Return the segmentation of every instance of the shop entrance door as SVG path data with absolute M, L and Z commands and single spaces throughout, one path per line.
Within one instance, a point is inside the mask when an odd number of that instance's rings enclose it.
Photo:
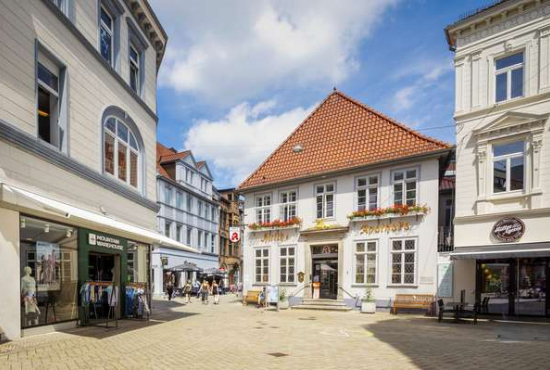
M 105 288 L 110 287 L 119 286 L 120 276 L 120 256 L 113 254 L 94 252 L 90 252 L 88 256 L 88 272 L 87 281 L 97 284 L 94 288 L 94 298 L 93 309 L 91 313 L 93 318 L 100 319 L 106 318 L 109 313 L 110 304 L 109 299 L 109 292 L 111 291 Z M 120 317 L 120 307 L 118 304 L 115 314 L 117 318 Z
M 314 281 L 318 280 L 321 284 L 319 297 L 322 299 L 336 299 L 338 292 L 338 259 L 334 260 L 313 260 L 314 276 Z

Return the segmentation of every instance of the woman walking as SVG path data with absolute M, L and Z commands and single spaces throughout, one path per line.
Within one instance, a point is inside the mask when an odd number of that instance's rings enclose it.
M 168 275 L 168 280 L 166 286 L 166 292 L 168 296 L 168 300 L 171 301 L 173 296 L 174 288 L 174 274 L 173 276 L 170 272 Z
M 205 280 L 204 280 L 201 286 L 202 303 L 204 304 L 208 304 L 209 293 L 210 291 L 210 287 L 209 283 Z
M 214 304 L 217 305 L 219 304 L 220 294 L 220 288 L 214 279 L 212 287 L 212 293 L 214 297 Z
M 191 297 L 192 287 L 191 282 L 189 279 L 183 289 L 185 304 L 187 304 L 191 303 Z

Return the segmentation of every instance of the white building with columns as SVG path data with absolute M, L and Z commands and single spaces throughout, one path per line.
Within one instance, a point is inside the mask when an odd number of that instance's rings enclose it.
M 450 48 L 455 54 L 456 88 L 455 117 L 457 127 L 456 162 L 456 189 L 455 250 L 451 255 L 454 260 L 454 299 L 464 290 L 468 301 L 479 303 L 483 313 L 502 315 L 525 315 L 546 316 L 550 315 L 550 302 L 547 296 L 550 249 L 550 156 L 548 144 L 550 138 L 548 118 L 550 114 L 550 2 L 538 0 L 502 1 L 460 20 L 445 29 Z
M 451 146 L 424 136 L 335 90 L 238 188 L 245 196 L 245 230 L 243 252 L 243 290 L 259 290 L 266 286 L 277 285 L 289 294 L 291 306 L 314 297 L 313 285 L 319 282 L 319 298 L 341 301 L 354 308 L 367 289 L 371 289 L 379 306 L 388 307 L 397 293 L 422 293 L 435 295 L 437 290 L 437 248 L 439 185 L 443 166 L 449 158 Z

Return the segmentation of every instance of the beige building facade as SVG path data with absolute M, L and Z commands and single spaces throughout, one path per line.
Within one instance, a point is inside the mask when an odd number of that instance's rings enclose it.
M 478 302 L 483 313 L 502 315 L 550 316 L 550 302 L 547 297 L 547 279 L 550 261 L 550 169 L 549 152 L 550 76 L 548 68 L 550 61 L 550 1 L 501 1 L 447 27 L 446 32 L 450 47 L 455 53 L 456 89 L 455 118 L 457 127 L 456 172 L 455 251 L 450 255 L 454 262 L 454 300 L 464 289 L 468 302 Z
M 98 297 L 93 303 L 103 311 L 95 316 L 125 317 L 127 313 L 124 304 L 126 287 L 148 288 L 150 248 L 166 243 L 185 249 L 185 245 L 171 241 L 156 232 L 156 180 L 155 157 L 156 133 L 156 91 L 157 71 L 163 56 L 167 37 L 149 4 L 144 0 L 55 0 L 19 1 L 1 0 L 0 5 L 0 21 L 3 30 L 0 36 L 0 280 L 1 287 L 0 330 L 9 340 L 45 327 L 71 325 L 88 315 L 82 308 L 88 303 L 90 290 L 110 288 L 118 292 L 107 306 Z M 88 282 L 88 296 L 80 294 Z

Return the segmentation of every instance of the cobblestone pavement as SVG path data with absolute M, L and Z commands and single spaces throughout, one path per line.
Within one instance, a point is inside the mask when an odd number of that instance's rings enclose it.
M 476 327 L 470 323 L 457 324 L 449 321 L 440 324 L 434 319 L 416 315 L 378 313 L 367 315 L 356 312 L 322 312 L 291 310 L 276 312 L 241 306 L 234 296 L 225 296 L 219 306 L 205 306 L 196 301 L 186 307 L 179 302 L 155 301 L 154 319 L 148 323 L 124 320 L 120 322 L 119 328 L 107 331 L 103 328 L 79 328 L 64 332 L 30 337 L 0 345 L 0 369 L 245 369 L 454 369 L 550 369 L 550 323 L 500 323 L 481 321 Z

